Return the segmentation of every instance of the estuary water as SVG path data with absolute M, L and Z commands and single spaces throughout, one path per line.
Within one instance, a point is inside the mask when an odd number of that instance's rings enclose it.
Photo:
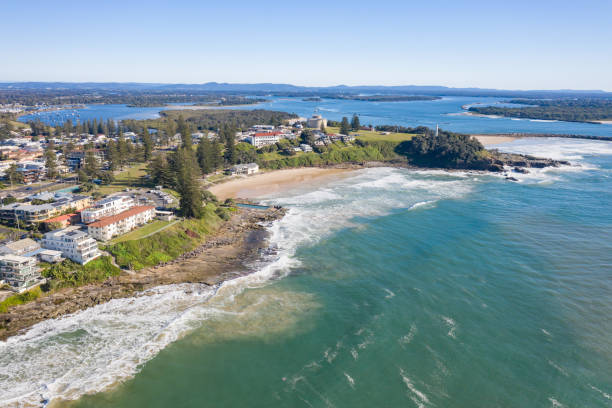
M 265 97 L 271 101 L 254 105 L 247 105 L 221 109 L 239 109 L 243 110 L 266 109 L 294 113 L 306 118 L 317 112 L 326 118 L 339 121 L 344 116 L 350 117 L 354 114 L 360 115 L 360 122 L 365 125 L 374 125 L 427 126 L 433 129 L 437 125 L 446 130 L 468 133 L 527 133 L 572 134 L 612 137 L 612 125 L 510 118 L 468 116 L 462 107 L 477 104 L 491 105 L 502 104 L 503 98 L 479 97 L 446 97 L 433 101 L 377 102 L 325 99 L 321 101 L 305 101 L 301 98 Z M 43 112 L 22 116 L 19 120 L 25 122 L 38 119 L 50 125 L 62 124 L 68 118 L 75 124 L 77 120 L 110 119 L 116 120 L 129 119 L 150 119 L 159 117 L 159 111 L 170 108 L 152 107 L 141 108 L 122 105 L 88 105 L 83 109 L 77 109 Z
M 164 286 L 137 298 L 115 300 L 69 317 L 38 324 L 27 333 L 0 344 L 0 406 L 43 405 L 81 407 L 308 407 L 611 407 L 612 399 L 612 143 L 567 139 L 522 139 L 503 145 L 499 149 L 571 160 L 572 166 L 531 171 L 514 182 L 489 174 L 380 168 L 358 170 L 315 185 L 304 185 L 263 199 L 264 203 L 287 206 L 288 216 L 268 226 L 278 254 L 251 266 L 253 274 L 210 288 L 191 285 Z

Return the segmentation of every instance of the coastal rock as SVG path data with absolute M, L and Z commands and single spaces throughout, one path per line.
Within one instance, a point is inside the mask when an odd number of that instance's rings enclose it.
M 215 233 L 209 236 L 205 242 L 197 248 L 173 260 L 157 266 L 112 277 L 102 282 L 89 284 L 75 288 L 64 288 L 31 302 L 10 308 L 8 312 L 0 314 L 0 341 L 20 333 L 38 322 L 74 313 L 115 299 L 141 295 L 144 290 L 157 286 L 179 283 L 202 283 L 213 285 L 237 276 L 236 271 L 247 271 L 244 266 L 260 255 L 259 249 L 267 246 L 266 241 L 267 235 L 262 224 L 281 218 L 285 213 L 285 209 L 271 208 L 267 210 L 241 209 Z

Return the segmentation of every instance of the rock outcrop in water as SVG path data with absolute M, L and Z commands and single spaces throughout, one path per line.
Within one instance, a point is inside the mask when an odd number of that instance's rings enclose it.
M 569 162 L 517 154 L 503 153 L 496 150 L 487 151 L 478 140 L 468 135 L 442 131 L 436 134 L 429 131 L 423 134 L 419 134 L 399 144 L 394 151 L 400 155 L 405 156 L 409 164 L 419 167 L 471 170 L 478 170 L 498 172 L 505 171 L 504 167 L 525 168 L 534 168 L 555 167 L 563 165 L 569 165 Z

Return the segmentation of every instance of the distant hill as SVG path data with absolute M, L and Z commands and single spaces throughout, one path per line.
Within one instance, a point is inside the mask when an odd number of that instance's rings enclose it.
M 478 88 L 454 88 L 442 86 L 419 86 L 415 85 L 395 86 L 382 86 L 374 85 L 352 86 L 341 85 L 326 87 L 307 87 L 288 84 L 258 83 L 250 84 L 209 82 L 200 84 L 181 84 L 94 82 L 75 83 L 67 82 L 0 82 L 0 90 L 59 90 L 82 91 L 117 91 L 158 92 L 181 91 L 220 93 L 236 93 L 260 95 L 272 94 L 283 96 L 318 96 L 343 94 L 348 95 L 366 94 L 397 95 L 463 96 L 478 96 L 532 98 L 586 98 L 612 98 L 612 93 L 599 90 L 509 90 Z

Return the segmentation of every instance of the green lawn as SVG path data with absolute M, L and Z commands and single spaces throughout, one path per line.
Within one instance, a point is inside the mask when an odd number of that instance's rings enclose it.
M 141 163 L 115 174 L 115 181 L 108 185 L 101 186 L 96 190 L 100 193 L 104 195 L 113 193 L 124 190 L 127 188 L 131 188 L 142 187 L 142 178 L 146 173 L 146 169 L 147 163 Z
M 172 222 L 170 221 L 156 220 L 140 228 L 134 230 L 124 235 L 118 237 L 111 240 L 109 244 L 113 244 L 125 241 L 128 241 L 140 239 L 147 235 L 158 231 L 166 226 Z
M 411 139 L 415 134 L 402 133 L 398 133 L 392 132 L 386 135 L 381 134 L 381 132 L 375 131 L 361 130 L 357 132 L 350 132 L 353 136 L 358 134 L 357 138 L 364 141 L 385 141 L 400 142 Z M 327 127 L 326 130 L 330 133 L 339 133 L 339 128 L 335 127 Z

